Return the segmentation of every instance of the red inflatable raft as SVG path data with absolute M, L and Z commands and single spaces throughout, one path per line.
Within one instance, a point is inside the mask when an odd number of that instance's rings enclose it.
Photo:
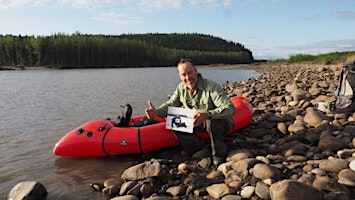
M 158 118 L 159 123 L 138 127 L 116 127 L 114 122 L 110 120 L 96 120 L 88 122 L 74 129 L 68 133 L 56 143 L 53 153 L 58 156 L 87 157 L 109 156 L 127 154 L 142 154 L 167 148 L 179 145 L 179 143 L 170 129 L 166 129 L 166 120 Z M 234 122 L 234 126 L 229 132 L 229 134 L 235 132 L 239 129 L 246 126 L 251 122 L 252 116 L 252 108 L 250 103 L 243 97 L 234 97 L 230 99 L 236 107 L 236 112 L 232 117 Z M 132 117 L 130 124 L 145 117 L 145 115 Z M 210 136 L 206 133 L 196 133 L 201 137 L 206 139 Z

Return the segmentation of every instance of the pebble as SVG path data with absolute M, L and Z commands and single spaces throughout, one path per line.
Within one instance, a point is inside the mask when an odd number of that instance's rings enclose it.
M 349 165 L 350 169 L 353 169 L 351 170 L 355 171 L 355 159 L 352 161 L 351 161 Z
M 250 199 L 253 195 L 255 191 L 255 187 L 253 186 L 248 186 L 244 187 L 241 191 L 241 197 L 242 197 L 246 199 Z
M 342 170 L 349 167 L 347 166 L 349 165 L 347 161 L 343 159 L 333 158 L 334 159 L 330 159 L 322 161 L 319 165 L 319 168 L 327 172 L 335 173 L 339 173 Z

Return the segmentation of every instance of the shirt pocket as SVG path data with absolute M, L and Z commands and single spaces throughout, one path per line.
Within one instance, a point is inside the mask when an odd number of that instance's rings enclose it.
M 196 102 L 195 107 L 197 110 L 203 111 L 207 111 L 208 109 L 208 102 L 203 100 L 198 101 L 200 102 Z

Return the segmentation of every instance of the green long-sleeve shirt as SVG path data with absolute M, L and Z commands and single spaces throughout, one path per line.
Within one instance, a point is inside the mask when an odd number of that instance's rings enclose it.
M 169 100 L 163 104 L 157 109 L 159 117 L 166 117 L 168 108 L 170 106 L 180 107 L 194 109 L 198 112 L 211 112 L 211 119 L 225 119 L 231 117 L 235 112 L 235 108 L 233 104 L 230 100 L 221 86 L 217 83 L 213 81 L 203 78 L 199 73 L 198 77 L 198 81 L 196 86 L 196 90 L 192 95 L 190 90 L 184 83 L 180 83 Z

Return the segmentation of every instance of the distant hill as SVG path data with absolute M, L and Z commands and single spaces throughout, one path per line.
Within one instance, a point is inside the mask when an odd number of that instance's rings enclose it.
M 177 49 L 189 51 L 205 51 L 226 52 L 230 52 L 236 51 L 247 52 L 250 50 L 245 49 L 243 45 L 239 44 L 240 43 L 228 42 L 221 38 L 215 37 L 210 35 L 198 34 L 179 34 L 175 33 L 171 34 L 161 34 L 155 33 L 157 34 L 138 34 L 120 35 L 119 38 L 121 38 L 133 40 L 137 40 L 152 44 L 163 47 L 171 49 Z
M 229 42 L 223 39 L 209 35 L 197 34 L 179 34 L 175 33 L 169 34 L 134 34 L 112 35 L 93 35 L 76 33 L 71 35 L 67 35 L 58 33 L 50 36 L 26 36 L 0 35 L 0 66 L 44 66 L 58 68 L 78 68 L 101 67 L 139 67 L 162 66 L 175 66 L 177 62 L 180 58 L 192 58 L 196 64 L 245 64 L 254 62 L 252 52 L 239 43 Z

